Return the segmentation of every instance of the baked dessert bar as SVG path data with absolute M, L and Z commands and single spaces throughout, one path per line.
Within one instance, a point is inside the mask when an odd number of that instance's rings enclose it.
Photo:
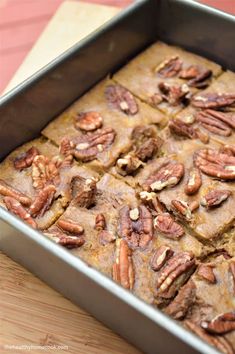
M 225 354 L 235 353 L 235 315 L 234 311 L 235 267 L 235 233 L 234 229 L 235 209 L 235 150 L 234 141 L 235 73 L 222 71 L 219 65 L 179 48 L 158 42 L 134 59 L 110 79 L 105 79 L 88 92 L 44 129 L 41 137 L 15 150 L 0 165 L 0 205 L 21 218 L 34 228 L 41 230 L 43 234 L 115 281 L 148 303 L 158 308 Z

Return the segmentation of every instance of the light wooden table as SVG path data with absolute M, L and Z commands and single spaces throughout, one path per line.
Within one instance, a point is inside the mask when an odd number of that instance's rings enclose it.
M 26 270 L 0 252 L 0 353 L 29 354 L 27 347 L 23 350 L 24 345 L 31 345 L 31 352 L 36 354 L 43 353 L 99 354 L 136 354 L 140 352 L 104 326 L 87 313 L 53 290 Z M 62 5 L 12 80 L 5 91 L 13 87 L 49 61 L 110 18 L 120 10 L 116 8 L 70 2 Z M 43 350 L 35 346 L 51 346 L 52 349 Z M 61 349 L 53 349 L 55 345 L 63 347 Z M 19 348 L 6 346 L 20 346 Z

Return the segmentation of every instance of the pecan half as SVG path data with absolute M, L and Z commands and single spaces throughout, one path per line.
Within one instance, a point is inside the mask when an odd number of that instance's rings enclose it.
M 204 111 L 209 115 L 215 118 L 220 121 L 225 123 L 232 128 L 235 129 L 235 113 L 233 112 L 222 112 L 210 109 L 208 109 Z
M 186 219 L 188 221 L 192 219 L 192 212 L 188 203 L 184 201 L 180 200 L 172 200 L 171 203 L 171 205 L 178 215 L 184 219 Z
M 133 154 L 128 154 L 123 157 L 118 159 L 116 165 L 116 169 L 119 174 L 125 176 L 133 173 L 139 169 L 139 167 L 143 166 L 143 164 L 141 160 Z
M 150 209 L 154 210 L 157 214 L 164 213 L 166 210 L 165 206 L 161 203 L 155 193 L 153 192 L 141 191 L 143 192 L 140 192 L 139 196 L 142 202 L 147 205 Z
M 212 320 L 210 321 L 202 321 L 201 323 L 201 327 L 207 331 L 214 334 L 224 334 L 232 331 L 235 330 L 235 311 L 231 311 L 217 316 Z
M 190 92 L 189 88 L 186 84 L 180 85 L 175 85 L 162 82 L 158 85 L 161 94 L 161 98 L 169 103 L 170 105 L 175 106 L 179 105 L 181 103 L 186 103 L 189 98 Z
M 12 197 L 8 196 L 6 196 L 5 198 L 4 196 L 4 201 L 8 210 L 23 220 L 35 229 L 37 229 L 37 225 L 36 223 L 31 216 L 26 210 L 20 203 L 19 201 Z
M 192 195 L 198 192 L 202 184 L 202 180 L 200 170 L 197 168 L 192 168 L 189 173 L 189 175 L 184 190 L 187 195 Z
M 23 205 L 27 206 L 27 207 L 31 205 L 32 201 L 31 199 L 24 194 L 19 191 L 15 189 L 9 185 L 4 181 L 0 179 L 0 195 L 11 197 L 15 199 Z
M 106 223 L 105 216 L 101 213 L 102 214 L 97 214 L 95 221 L 95 229 L 99 231 L 104 230 L 106 227 Z
M 71 192 L 74 204 L 75 204 L 80 207 L 88 208 L 92 206 L 94 204 L 95 200 L 96 192 L 97 192 L 96 181 L 94 178 L 88 178 L 86 179 L 79 176 L 74 176 L 71 181 L 71 187 L 72 191 Z
M 107 230 L 102 230 L 100 231 L 99 231 L 98 235 L 100 244 L 102 245 L 106 245 L 106 244 L 114 242 L 116 239 L 115 235 Z
M 185 282 L 195 267 L 195 259 L 193 254 L 188 252 L 179 252 L 169 259 L 163 268 L 159 271 L 157 280 L 156 284 L 157 290 L 157 295 L 162 297 L 167 298 L 173 297 L 177 290 L 173 286 L 172 290 L 171 287 L 176 280 L 183 275 L 184 281 Z
M 57 239 L 57 243 L 64 247 L 68 248 L 69 249 L 78 248 L 82 246 L 85 242 L 85 239 L 83 237 L 79 237 L 73 236 L 63 235 L 65 236 L 60 236 L 58 240 Z
M 201 111 L 197 113 L 196 118 L 199 123 L 207 130 L 210 132 L 220 136 L 230 136 L 232 132 L 232 131 L 228 125 L 228 124 L 223 121 L 210 112 L 210 111 L 214 112 L 211 110 L 204 110 L 206 111 Z
M 173 120 L 172 118 L 168 126 L 171 132 L 172 133 L 178 136 L 185 137 L 190 139 L 194 139 L 197 138 L 197 134 L 195 129 L 190 125 L 192 124 L 188 124 L 179 119 L 175 118 Z
M 158 271 L 163 267 L 167 260 L 171 258 L 172 257 L 174 253 L 172 249 L 168 246 L 162 245 L 155 251 L 150 261 L 150 265 L 151 267 L 154 271 Z
M 219 93 L 205 93 L 193 97 L 191 100 L 191 104 L 195 107 L 197 108 L 201 108 L 205 109 L 206 108 L 217 109 L 233 105 L 235 102 L 235 94 Z
M 105 94 L 107 100 L 112 107 L 121 111 L 128 115 L 135 115 L 139 110 L 137 102 L 132 93 L 125 88 L 119 85 L 110 85 L 106 87 Z
M 83 112 L 76 115 L 74 119 L 74 124 L 75 128 L 79 130 L 80 129 L 86 131 L 93 131 L 97 129 L 102 127 L 103 121 L 103 119 L 99 113 L 95 111 L 91 111 L 87 112 Z
M 158 65 L 155 69 L 154 71 L 157 72 L 158 75 L 165 78 L 168 78 L 176 76 L 178 74 L 182 67 L 182 62 L 179 58 L 178 56 L 174 56 L 170 58 L 165 60 Z
M 199 168 L 202 172 L 212 177 L 224 180 L 235 180 L 235 157 L 220 152 L 212 149 L 203 149 L 198 151 L 194 155 L 194 162 L 195 166 Z
M 228 199 L 231 194 L 231 191 L 227 190 L 212 190 L 212 191 L 205 195 L 201 200 L 201 205 L 207 208 L 207 209 L 219 206 L 225 201 Z
M 234 350 L 229 341 L 227 341 L 225 337 L 211 335 L 205 332 L 200 326 L 195 323 L 188 320 L 186 320 L 185 323 L 189 329 L 197 335 L 202 339 L 211 345 L 215 347 L 220 351 L 225 354 L 234 354 Z
M 116 133 L 112 128 L 105 128 L 96 132 L 84 135 L 81 136 L 76 139 L 76 145 L 73 153 L 74 155 L 77 159 L 85 162 L 94 160 L 97 156 L 97 154 L 98 154 L 108 149 L 115 139 Z
M 56 225 L 65 232 L 74 235 L 80 235 L 84 233 L 84 229 L 81 225 L 70 220 L 65 220 L 61 219 L 57 221 Z
M 171 239 L 178 239 L 183 236 L 185 232 L 184 231 L 183 227 L 175 221 L 173 217 L 168 213 L 161 213 L 163 214 L 159 214 L 154 220 L 154 228 L 161 232 L 162 233 L 167 237 Z
M 196 298 L 196 287 L 193 281 L 189 280 L 179 291 L 177 295 L 174 299 L 167 307 L 164 312 L 171 317 L 176 320 L 181 320 L 186 317 L 187 314 L 190 308 L 194 303 Z
M 143 205 L 141 205 L 137 208 L 131 210 L 129 206 L 125 206 L 120 209 L 119 216 L 119 223 L 118 232 L 121 238 L 125 239 L 128 243 L 131 248 L 135 248 L 139 247 L 143 248 L 147 246 L 151 240 L 153 236 L 153 225 L 152 216 L 149 210 Z
M 128 245 L 126 241 L 122 239 L 118 239 L 117 241 L 116 239 L 116 260 L 113 266 L 113 280 L 121 284 L 124 288 L 129 289 L 133 289 L 134 283 L 134 270 L 132 260 L 132 252 Z
M 43 189 L 46 185 L 50 184 L 57 185 L 60 183 L 60 174 L 56 159 L 55 160 L 51 159 L 51 160 L 46 157 L 47 156 L 41 155 L 37 155 L 34 159 L 32 165 L 32 173 L 33 187 L 36 189 Z
M 36 147 L 32 146 L 31 148 L 19 156 L 14 160 L 14 167 L 18 170 L 22 170 L 31 166 L 35 157 L 36 156 L 40 154 L 38 149 Z
M 199 277 L 204 279 L 210 283 L 215 284 L 216 282 L 216 278 L 213 269 L 213 265 L 211 265 L 201 264 L 198 268 L 197 274 Z
M 143 186 L 144 190 L 149 191 L 147 192 L 154 191 L 159 191 L 168 186 L 172 187 L 179 183 L 184 174 L 184 165 L 175 161 L 169 161 L 160 166 L 160 167 L 156 172 L 150 175 L 144 183 Z
M 232 276 L 233 282 L 233 292 L 235 296 L 235 263 L 234 261 L 230 263 L 229 268 L 230 271 Z
M 187 68 L 182 70 L 180 73 L 179 77 L 183 79 L 190 80 L 186 83 L 191 87 L 204 88 L 208 86 L 210 77 L 212 76 L 212 71 L 209 69 L 207 69 L 197 65 L 192 65 Z
M 31 216 L 35 217 L 40 216 L 40 217 L 44 215 L 45 213 L 50 207 L 53 201 L 56 191 L 56 189 L 54 185 L 49 185 L 40 190 L 39 192 L 35 199 L 31 205 L 29 209 L 29 212 Z

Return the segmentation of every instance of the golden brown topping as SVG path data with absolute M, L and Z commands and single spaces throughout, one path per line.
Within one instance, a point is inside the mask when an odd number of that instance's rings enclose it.
M 191 103 L 194 107 L 206 109 L 208 108 L 212 109 L 216 109 L 233 105 L 235 102 L 235 94 L 217 93 L 205 93 L 203 94 L 197 95 L 192 98 Z
M 189 124 L 186 123 L 179 119 L 175 118 L 173 120 L 172 118 L 169 124 L 169 128 L 171 132 L 172 133 L 179 136 L 185 137 L 190 139 L 194 139 L 197 138 L 197 134 L 195 129 Z
M 215 347 L 220 351 L 225 354 L 234 354 L 234 351 L 231 345 L 224 337 L 218 336 L 210 335 L 203 330 L 200 326 L 195 323 L 188 320 L 186 320 L 185 323 L 189 329 L 197 335 L 202 339 L 209 343 L 211 345 Z
M 172 250 L 169 246 L 166 246 L 162 245 L 155 251 L 150 261 L 150 265 L 151 267 L 154 271 L 158 271 L 163 267 L 167 260 L 171 258 L 172 257 L 174 252 Z
M 175 221 L 173 217 L 168 213 L 161 213 L 163 214 L 159 214 L 154 220 L 154 228 L 161 232 L 162 233 L 167 237 L 173 239 L 178 239 L 183 236 L 185 232 L 184 231 L 183 227 Z
M 188 252 L 179 252 L 172 257 L 168 260 L 163 268 L 159 271 L 156 285 L 157 289 L 157 295 L 166 298 L 170 298 L 174 296 L 177 291 L 173 284 L 177 279 L 183 275 L 182 279 L 183 283 L 188 279 L 195 267 L 195 259 L 193 254 Z
M 184 69 L 181 71 L 179 76 L 180 78 L 189 80 L 188 83 L 189 86 L 200 88 L 204 88 L 208 86 L 210 77 L 212 76 L 212 71 L 210 70 L 197 65 L 192 65 L 185 69 Z
M 174 186 L 179 183 L 184 174 L 184 165 L 175 161 L 169 161 L 160 166 L 160 167 L 156 172 L 150 175 L 143 185 L 144 190 L 149 191 L 147 192 L 154 191 L 159 191 L 166 187 L 170 186 L 170 187 Z
M 224 113 L 218 112 L 211 110 L 204 110 L 206 111 L 201 111 L 197 113 L 196 118 L 199 123 L 207 130 L 210 132 L 220 136 L 224 136 L 226 137 L 231 135 L 232 131 L 227 123 L 222 119 L 226 113 Z M 216 112 L 216 114 L 212 113 Z
M 22 170 L 31 166 L 35 157 L 35 156 L 39 155 L 39 152 L 37 148 L 33 146 L 28 150 L 19 156 L 14 160 L 14 167 L 18 170 Z
M 116 260 L 113 266 L 113 280 L 121 284 L 124 288 L 129 289 L 133 289 L 134 283 L 134 270 L 132 260 L 132 253 L 127 244 L 125 240 L 119 238 L 116 242 Z
M 212 320 L 210 321 L 202 321 L 201 323 L 201 327 L 207 331 L 214 334 L 224 334 L 232 331 L 235 330 L 235 311 L 231 311 L 217 316 Z
M 87 112 L 83 112 L 79 114 L 77 114 L 74 120 L 74 125 L 76 129 L 80 129 L 86 131 L 93 131 L 97 129 L 102 127 L 103 121 L 103 119 L 99 113 L 94 111 L 91 111 Z
M 219 206 L 225 201 L 226 201 L 231 194 L 232 193 L 228 190 L 212 190 L 201 199 L 201 205 L 207 208 L 207 209 Z
M 212 177 L 213 177 L 225 180 L 235 180 L 235 157 L 220 152 L 213 149 L 203 149 L 198 151 L 194 155 L 194 162 L 195 166 L 199 168 L 202 172 Z
M 74 235 L 80 235 L 84 233 L 84 229 L 81 225 L 70 220 L 65 220 L 61 219 L 57 221 L 56 225 L 65 232 Z
M 115 139 L 116 133 L 112 128 L 105 128 L 96 132 L 88 134 L 83 135 L 75 139 L 76 141 L 76 145 L 73 153 L 74 155 L 77 159 L 85 162 L 94 160 L 97 156 L 100 153 L 108 149 Z
M 8 210 L 23 220 L 35 229 L 37 229 L 37 225 L 36 223 L 31 216 L 26 210 L 19 202 L 19 201 L 12 197 L 10 197 L 8 196 L 4 198 L 4 201 Z
M 50 160 L 46 156 L 42 155 L 39 155 L 34 158 L 32 166 L 32 171 L 33 187 L 36 189 L 43 189 L 46 185 L 50 184 L 57 185 L 60 183 L 60 175 L 58 165 L 58 160 L 54 159 Z
M 215 284 L 216 282 L 216 278 L 213 269 L 213 265 L 205 264 L 201 264 L 198 268 L 197 274 L 199 277 L 204 279 L 210 283 Z
M 151 240 L 153 236 L 153 227 L 152 216 L 150 212 L 144 205 L 140 205 L 139 207 L 132 210 L 127 206 L 122 207 L 119 214 L 120 218 L 119 223 L 119 235 L 126 240 L 131 248 L 135 248 L 139 247 L 143 248 L 147 246 Z
M 28 197 L 22 193 L 12 187 L 2 180 L 0 180 L 0 195 L 11 197 L 15 199 L 23 205 L 28 206 L 30 206 L 32 202 L 32 200 Z
M 106 227 L 106 223 L 105 216 L 102 214 L 97 214 L 95 221 L 95 229 L 99 231 L 104 230 Z
M 55 193 L 56 193 L 56 189 L 53 185 L 49 185 L 40 190 L 39 192 L 35 199 L 31 205 L 29 209 L 29 212 L 33 217 L 40 216 L 40 217 L 44 215 L 45 213 L 50 207 L 53 201 Z
M 189 173 L 189 175 L 184 190 L 187 195 L 192 195 L 198 192 L 202 184 L 202 180 L 200 170 L 197 168 L 192 168 Z
M 111 107 L 112 107 L 121 111 L 128 115 L 134 115 L 139 112 L 137 111 L 139 110 L 138 105 L 135 98 L 134 97 L 127 89 L 119 85 L 110 85 L 106 87 L 105 94 L 107 100 Z
M 96 184 L 96 180 L 93 178 L 88 178 L 86 179 L 79 176 L 76 176 L 72 178 L 71 185 L 72 192 L 71 192 L 74 204 L 81 207 L 87 208 L 91 207 L 94 203 L 97 190 Z
M 182 65 L 182 61 L 180 60 L 178 56 L 174 56 L 170 58 L 165 60 L 158 65 L 155 69 L 155 72 L 157 72 L 159 76 L 166 78 L 168 78 L 173 77 L 177 75 L 181 69 Z

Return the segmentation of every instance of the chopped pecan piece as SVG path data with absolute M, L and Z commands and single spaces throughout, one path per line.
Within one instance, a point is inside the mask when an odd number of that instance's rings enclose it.
M 228 125 L 227 123 L 226 123 L 218 117 L 211 113 L 212 110 L 204 110 L 206 111 L 201 111 L 197 113 L 196 118 L 199 123 L 207 130 L 210 132 L 220 136 L 224 136 L 226 137 L 231 135 L 232 131 Z M 214 111 L 219 114 L 222 112 L 218 112 Z
M 150 175 L 143 185 L 144 190 L 149 191 L 147 192 L 154 191 L 159 191 L 168 186 L 172 187 L 179 183 L 184 174 L 184 165 L 175 161 L 169 161 L 165 163 L 164 163 L 156 172 Z
M 28 150 L 19 156 L 14 160 L 14 167 L 18 170 L 22 170 L 31 166 L 35 157 L 35 156 L 39 155 L 39 152 L 37 148 L 33 146 Z
M 171 120 L 168 126 L 171 132 L 172 133 L 179 136 L 185 137 L 190 139 L 194 139 L 197 138 L 197 133 L 195 129 L 189 124 L 186 123 L 179 119 L 175 118 Z
M 105 245 L 109 243 L 114 242 L 116 239 L 115 235 L 107 230 L 101 230 L 101 232 L 100 230 L 98 234 L 99 240 L 99 242 L 102 244 L 100 245 Z
M 150 261 L 150 265 L 151 267 L 154 271 L 158 271 L 163 267 L 167 260 L 171 258 L 172 257 L 174 252 L 172 250 L 169 246 L 162 245 L 155 251 Z
M 225 337 L 211 335 L 205 332 L 200 326 L 195 323 L 188 320 L 186 320 L 185 323 L 189 329 L 197 335 L 202 339 L 211 345 L 215 347 L 220 351 L 225 354 L 234 354 L 234 351 L 229 341 L 227 341 Z
M 235 180 L 235 157 L 220 152 L 212 149 L 203 149 L 198 151 L 194 155 L 194 162 L 195 166 L 199 168 L 202 172 L 212 177 L 224 180 Z
M 56 225 L 65 232 L 74 235 L 80 235 L 84 233 L 84 229 L 81 225 L 70 220 L 65 220 L 61 219 L 57 221 Z
M 184 190 L 187 195 L 192 195 L 198 192 L 202 184 L 202 180 L 200 171 L 198 168 L 194 168 L 190 170 L 188 178 Z
M 74 119 L 74 125 L 76 129 L 80 129 L 86 131 L 93 131 L 97 129 L 102 127 L 103 121 L 103 119 L 99 113 L 94 111 L 91 111 L 87 112 L 83 112 L 79 114 L 76 115 Z
M 119 222 L 119 230 L 118 230 L 120 237 L 126 240 L 131 248 L 135 248 L 139 247 L 143 248 L 147 246 L 151 240 L 153 236 L 153 227 L 152 216 L 150 212 L 144 205 L 140 205 L 139 207 L 131 210 L 129 206 L 125 206 L 120 209 L 119 216 L 120 217 Z
M 102 214 L 97 214 L 95 221 L 95 229 L 99 231 L 104 230 L 106 227 L 106 223 L 105 216 L 101 213 Z
M 157 280 L 156 284 L 157 290 L 157 295 L 166 298 L 170 298 L 174 296 L 177 290 L 174 286 L 172 287 L 173 283 L 180 277 L 183 276 L 183 283 L 186 281 L 195 267 L 195 259 L 193 254 L 188 252 L 179 252 L 172 257 L 168 260 L 163 268 L 159 271 Z
M 19 201 L 12 197 L 8 196 L 6 196 L 5 198 L 4 196 L 4 201 L 8 210 L 23 220 L 35 229 L 37 228 L 37 224 L 36 223 L 31 216 L 26 210 L 20 203 Z
M 75 145 L 69 138 L 65 137 L 61 140 L 60 145 L 60 152 L 63 156 L 67 157 L 68 156 L 73 155 L 74 151 Z
M 229 268 L 232 275 L 233 283 L 233 291 L 235 296 L 235 263 L 234 261 L 230 263 Z
M 187 314 L 190 308 L 194 303 L 196 298 L 196 287 L 193 281 L 189 280 L 179 291 L 177 295 L 174 299 L 167 307 L 164 312 L 176 320 L 181 320 L 186 317 Z
M 24 194 L 19 191 L 15 189 L 9 185 L 4 181 L 0 179 L 0 195 L 1 195 L 14 198 L 15 199 L 23 205 L 27 206 L 27 207 L 31 205 L 32 201 L 31 199 Z
M 187 84 L 192 87 L 203 88 L 207 87 L 209 83 L 209 80 L 212 75 L 212 71 L 209 69 L 204 68 L 200 66 L 194 65 L 192 65 L 187 68 L 182 70 L 180 73 L 179 77 L 183 79 L 189 80 Z
M 38 155 L 34 158 L 32 166 L 32 173 L 33 187 L 36 189 L 43 189 L 46 185 L 50 184 L 57 185 L 60 183 L 60 175 L 58 166 L 57 161 L 52 159 L 52 160 L 48 159 L 46 156 L 42 155 Z
M 136 156 L 142 161 L 146 161 L 153 157 L 154 154 L 158 151 L 159 147 L 159 141 L 162 139 L 150 138 L 148 140 L 144 142 L 142 146 L 138 148 L 135 152 Z
M 233 105 L 235 102 L 235 94 L 219 93 L 204 93 L 206 94 L 202 94 L 195 96 L 191 99 L 191 103 L 194 107 L 199 108 L 207 109 L 208 108 L 213 109 L 217 109 Z
M 172 200 L 171 203 L 171 205 L 178 215 L 184 219 L 188 220 L 188 221 L 192 219 L 192 212 L 190 208 L 190 207 L 187 202 L 180 200 Z
M 186 102 L 189 98 L 190 92 L 189 88 L 186 84 L 180 85 L 174 85 L 162 82 L 158 84 L 158 86 L 161 93 L 161 96 L 163 100 L 167 101 L 170 105 L 175 106 L 180 105 L 178 104 Z
M 209 134 L 205 131 L 201 129 L 198 127 L 196 127 L 195 130 L 198 138 L 201 142 L 205 144 L 209 143 L 210 139 L 210 138 Z
M 150 207 L 150 209 L 154 210 L 157 214 L 164 213 L 166 210 L 165 206 L 161 203 L 155 193 L 153 192 L 142 191 L 139 195 L 142 202 L 148 206 Z
M 29 209 L 29 212 L 31 216 L 35 217 L 40 216 L 40 217 L 44 215 L 45 213 L 50 207 L 53 201 L 55 193 L 56 193 L 56 189 L 54 185 L 49 185 L 40 190 L 39 192 L 35 199 L 31 205 Z
M 232 311 L 216 316 L 213 320 L 209 321 L 202 321 L 201 323 L 201 327 L 207 331 L 214 334 L 224 334 L 232 331 L 235 330 L 235 311 Z
M 198 268 L 197 275 L 201 278 L 205 279 L 206 280 L 210 283 L 215 284 L 216 282 L 216 278 L 213 269 L 213 265 L 205 264 L 201 264 Z
M 124 176 L 127 175 L 131 174 L 134 172 L 139 169 L 139 167 L 143 166 L 143 164 L 141 160 L 133 154 L 128 154 L 124 156 L 124 157 L 117 160 L 116 167 L 118 173 Z
M 178 56 L 174 56 L 170 58 L 165 60 L 162 62 L 155 68 L 155 72 L 157 72 L 159 76 L 166 78 L 168 78 L 176 76 L 178 74 L 182 67 L 182 62 L 179 58 Z
M 168 213 L 161 213 L 163 214 L 159 214 L 154 220 L 154 228 L 158 230 L 162 233 L 167 237 L 171 239 L 178 239 L 183 236 L 185 232 L 184 231 L 183 227 L 175 221 L 173 217 Z
M 115 139 L 116 133 L 112 128 L 105 128 L 96 132 L 84 135 L 81 136 L 76 139 L 76 145 L 73 153 L 74 155 L 77 159 L 85 162 L 94 160 L 97 156 L 97 154 L 98 154 L 108 149 Z
M 117 241 L 116 239 L 116 260 L 113 266 L 113 280 L 121 284 L 124 288 L 128 289 L 132 289 L 134 285 L 134 270 L 132 260 L 132 252 L 128 245 L 126 241 L 122 239 L 118 239 Z
M 96 180 L 94 178 L 90 178 L 86 179 L 79 176 L 74 176 L 76 177 L 73 177 L 71 182 L 72 194 L 73 200 L 75 204 L 81 207 L 87 208 L 91 207 L 94 203 L 97 190 L 96 184 Z
M 128 115 L 135 115 L 139 110 L 136 100 L 129 90 L 119 85 L 108 85 L 105 91 L 105 95 L 107 100 L 112 107 L 121 111 Z
M 231 191 L 227 190 L 212 190 L 212 191 L 205 195 L 201 200 L 201 205 L 207 208 L 207 209 L 219 206 L 225 201 L 226 201 L 231 194 Z

